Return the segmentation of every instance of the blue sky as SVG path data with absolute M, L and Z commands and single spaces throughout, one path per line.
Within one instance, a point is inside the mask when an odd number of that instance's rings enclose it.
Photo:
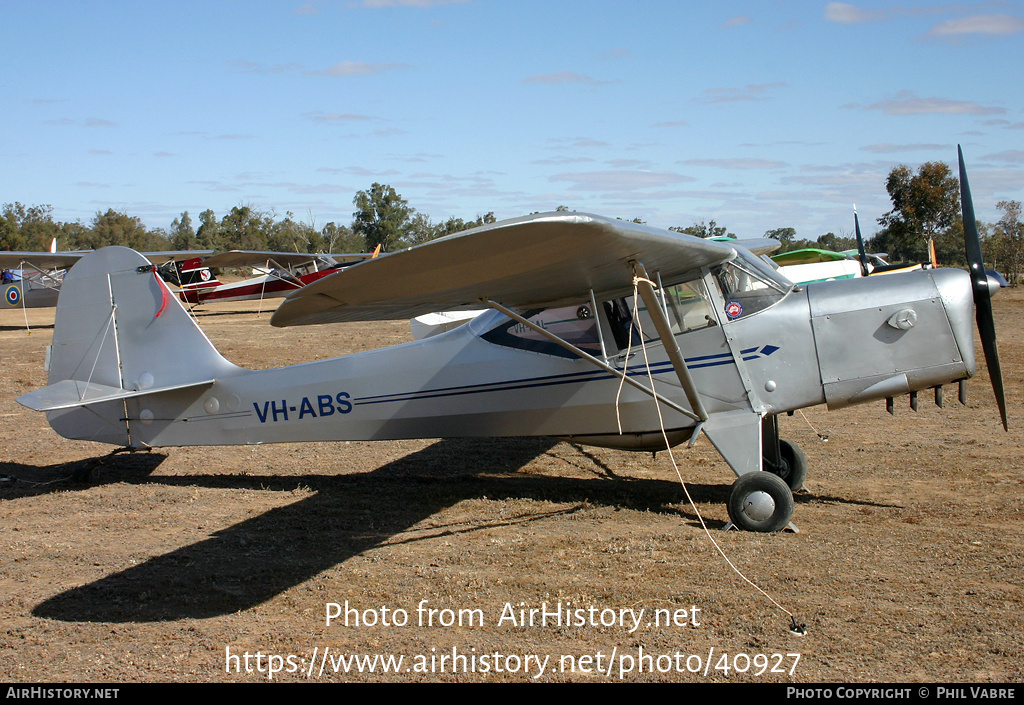
M 494 212 L 500 219 L 562 206 L 667 227 L 714 219 L 740 236 L 755 237 L 775 227 L 795 227 L 798 237 L 851 233 L 854 202 L 869 234 L 890 206 L 884 183 L 891 166 L 941 160 L 955 165 L 957 143 L 964 146 L 979 219 L 994 222 L 998 200 L 1024 200 L 1024 2 L 1014 1 L 944 3 L 603 0 L 370 0 L 146 2 L 67 2 L 6 0 L 1 6 L 0 203 L 52 204 L 56 219 L 87 222 L 108 206 L 140 217 L 151 227 L 166 227 L 183 211 L 214 210 L 219 218 L 239 203 L 314 223 L 351 223 L 353 194 L 375 182 L 390 183 L 418 210 L 437 220 Z

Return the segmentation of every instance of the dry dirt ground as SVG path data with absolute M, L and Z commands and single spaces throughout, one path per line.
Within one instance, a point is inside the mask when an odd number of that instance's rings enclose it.
M 727 556 L 782 609 L 737 576 L 714 548 L 676 479 L 668 457 L 586 448 L 542 439 L 444 440 L 172 449 L 102 459 L 110 448 L 62 439 L 50 430 L 43 416 L 20 407 L 14 397 L 44 385 L 43 354 L 52 333 L 53 311 L 30 311 L 27 335 L 22 311 L 0 311 L 2 353 L 0 420 L 0 489 L 0 680 L 7 682 L 262 681 L 302 681 L 615 681 L 1021 681 L 1024 676 L 1022 513 L 1023 290 L 1000 294 L 995 304 L 1010 411 L 1011 432 L 1002 432 L 985 371 L 969 384 L 969 405 L 937 407 L 924 398 L 917 414 L 901 399 L 892 418 L 881 402 L 836 412 L 817 408 L 781 421 L 783 434 L 804 447 L 812 467 L 805 492 L 797 496 L 795 519 L 801 532 L 769 535 L 722 531 L 732 473 L 705 441 L 676 453 L 697 509 Z M 253 368 L 274 367 L 408 340 L 405 323 L 274 330 L 253 303 L 201 313 L 202 328 L 229 359 Z M 583 624 L 520 624 L 518 609 L 576 608 Z M 398 673 L 384 673 L 385 662 L 340 661 L 350 655 L 403 658 Z M 326 624 L 330 603 L 346 604 L 355 612 Z M 807 636 L 793 636 L 785 609 L 807 626 Z M 629 617 L 643 609 L 636 631 Z

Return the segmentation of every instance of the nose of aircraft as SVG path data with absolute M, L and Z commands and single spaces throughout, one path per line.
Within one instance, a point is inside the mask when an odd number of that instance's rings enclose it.
M 975 314 L 971 277 L 966 271 L 950 268 L 941 268 L 929 271 L 942 300 L 952 331 L 969 375 L 973 375 L 976 370 L 973 323 Z

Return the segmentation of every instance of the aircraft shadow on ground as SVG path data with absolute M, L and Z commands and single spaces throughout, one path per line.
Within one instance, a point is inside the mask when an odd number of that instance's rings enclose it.
M 36 466 L 12 462 L 0 462 L 0 475 L 5 481 L 0 486 L 0 499 L 13 499 L 86 488 L 100 484 L 119 482 L 138 482 L 146 479 L 166 458 L 165 453 L 150 453 L 112 454 L 46 466 Z
M 367 473 L 355 475 L 146 477 L 142 472 L 115 472 L 119 481 L 189 486 L 202 485 L 287 491 L 306 486 L 316 494 L 233 525 L 200 542 L 176 550 L 49 599 L 33 609 L 34 616 L 72 622 L 148 622 L 220 616 L 252 608 L 350 558 L 383 544 L 396 544 L 534 521 L 596 505 L 678 514 L 681 520 L 696 525 L 696 517 L 688 507 L 679 508 L 685 499 L 677 482 L 665 480 L 616 479 L 601 471 L 591 480 L 512 474 L 556 444 L 547 439 L 444 440 Z M 526 498 L 576 506 L 474 525 L 438 526 L 409 533 L 410 528 L 461 500 L 482 497 L 506 499 Z M 730 484 L 688 486 L 695 501 L 725 502 Z M 722 528 L 719 522 L 710 522 L 708 528 Z
M 26 326 L 22 324 L 23 325 L 8 325 L 10 326 L 0 325 L 0 332 L 23 331 L 27 331 Z M 34 331 L 41 330 L 54 330 L 54 323 L 49 324 L 33 324 L 28 327 L 28 330 Z

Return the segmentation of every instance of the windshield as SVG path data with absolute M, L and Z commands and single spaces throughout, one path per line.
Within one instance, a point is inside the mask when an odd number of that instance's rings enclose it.
M 792 283 L 782 278 L 768 266 L 744 250 L 738 249 L 739 255 L 735 260 L 713 268 L 712 272 L 721 292 L 724 303 L 724 312 L 727 320 L 732 321 L 767 309 L 783 298 L 793 287 Z

